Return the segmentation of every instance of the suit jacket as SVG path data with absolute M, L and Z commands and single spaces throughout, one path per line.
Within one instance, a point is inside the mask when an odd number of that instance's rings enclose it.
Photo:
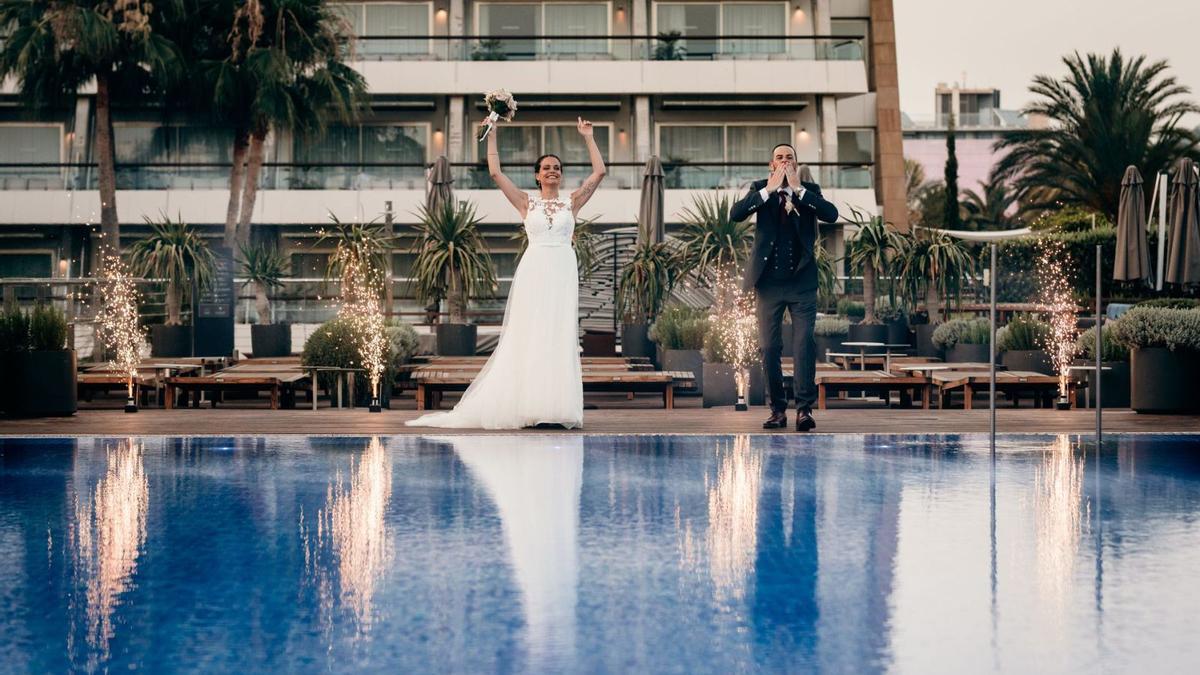
M 754 241 L 750 258 L 746 266 L 743 279 L 743 290 L 747 292 L 755 288 L 765 272 L 776 238 L 787 228 L 793 228 L 798 234 L 798 248 L 793 275 L 803 290 L 815 289 L 817 285 L 816 266 L 814 262 L 814 247 L 818 232 L 817 221 L 834 223 L 838 217 L 838 211 L 833 204 L 822 197 L 819 184 L 802 182 L 805 193 L 802 199 L 797 197 L 794 189 L 792 196 L 793 209 L 789 215 L 775 207 L 775 200 L 764 203 L 759 192 L 768 184 L 766 179 L 753 182 L 748 193 L 731 208 L 731 218 L 737 221 L 745 220 L 752 214 L 757 214 Z

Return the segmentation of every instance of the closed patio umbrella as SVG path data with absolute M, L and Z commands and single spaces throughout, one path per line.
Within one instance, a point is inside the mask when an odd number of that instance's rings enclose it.
M 1121 185 L 1117 226 L 1116 252 L 1114 264 L 1113 279 L 1119 281 L 1144 280 L 1150 276 L 1149 253 L 1145 226 L 1146 222 L 1145 199 L 1142 176 L 1135 166 L 1128 166 Z
M 801 181 L 801 182 L 816 183 L 814 176 L 810 168 L 807 164 L 802 164 L 799 166 L 798 175 Z
M 1191 159 L 1185 158 L 1178 162 L 1172 185 L 1172 191 L 1168 219 L 1171 228 L 1168 241 L 1165 282 L 1180 285 L 1200 284 L 1200 199 L 1195 164 Z
M 656 243 L 662 243 L 665 239 L 664 206 L 664 176 L 662 166 L 658 156 L 651 156 L 646 164 L 643 177 L 638 215 L 639 231 L 639 239 Z
M 429 172 L 426 193 L 426 208 L 432 212 L 449 204 L 453 204 L 453 178 L 449 161 L 445 155 L 441 155 L 436 160 Z

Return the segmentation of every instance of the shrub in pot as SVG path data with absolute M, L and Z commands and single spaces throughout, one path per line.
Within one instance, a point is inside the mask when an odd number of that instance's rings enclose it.
M 886 296 L 877 299 L 875 317 L 887 327 L 887 344 L 911 344 L 909 332 L 907 313 L 902 306 Z
M 645 240 L 638 243 L 631 260 L 625 267 L 618 285 L 616 303 L 623 318 L 622 335 L 622 352 L 623 356 L 655 357 L 655 345 L 649 339 L 649 326 L 660 311 L 677 277 L 677 259 L 667 244 Z
M 301 356 L 301 363 L 305 365 L 350 368 L 364 368 L 360 348 L 360 340 L 355 323 L 343 317 L 337 317 L 326 322 L 316 329 L 306 340 Z M 388 334 L 388 349 L 384 357 L 385 366 L 380 389 L 380 401 L 385 407 L 389 404 L 396 368 L 396 350 L 398 344 L 407 351 L 410 345 L 413 352 L 417 343 L 415 331 L 410 335 L 404 329 L 385 325 L 384 329 Z M 357 405 L 367 405 L 371 398 L 370 384 L 365 372 L 356 373 L 354 391 L 350 393 Z M 331 391 L 336 391 L 338 375 L 334 373 L 318 373 L 318 382 L 321 388 Z M 411 359 L 411 352 L 407 358 Z
M 705 336 L 703 370 L 704 374 L 703 399 L 703 407 L 733 406 L 737 401 L 735 366 L 728 362 L 733 361 L 715 331 L 709 331 Z M 750 380 L 747 395 L 747 405 L 757 406 L 765 404 L 766 394 L 765 376 L 761 362 L 757 360 L 749 366 Z M 785 331 L 789 330 L 790 324 L 784 326 Z
M 851 325 L 848 320 L 838 317 L 824 317 L 817 320 L 814 325 L 814 340 L 816 344 L 817 361 L 826 360 L 826 352 L 842 352 L 842 342 L 848 340 L 848 336 Z
M 40 305 L 25 319 L 9 316 L 4 320 L 6 373 L 5 412 L 13 416 L 62 416 L 74 414 L 77 408 L 77 376 L 75 351 L 67 348 L 68 324 L 62 312 L 47 305 Z M 13 306 L 5 314 L 23 313 Z
M 946 353 L 946 362 L 987 363 L 989 356 L 990 322 L 985 319 L 955 319 L 943 323 L 935 329 L 931 338 L 934 346 Z
M 285 323 L 271 323 L 270 293 L 282 287 L 282 280 L 289 266 L 287 257 L 278 251 L 261 246 L 241 247 L 241 271 L 246 280 L 243 284 L 253 286 L 256 308 L 256 323 L 251 325 L 252 354 L 256 358 L 289 356 L 292 350 L 291 327 Z
M 1005 326 L 998 329 L 996 338 L 997 350 L 1000 354 L 1001 362 L 1011 371 L 1035 372 L 1045 374 L 1055 374 L 1055 369 L 1050 355 L 1044 348 L 1050 336 L 1050 326 L 1045 322 L 1029 317 L 1016 317 Z
M 158 357 L 175 357 L 192 356 L 192 329 L 183 325 L 182 316 L 183 301 L 190 292 L 193 280 L 200 286 L 208 285 L 215 264 L 213 252 L 198 231 L 180 219 L 172 220 L 164 215 L 161 220 L 144 219 L 151 228 L 150 234 L 134 243 L 130 250 L 130 264 L 132 272 L 146 278 L 162 279 L 165 285 L 166 318 L 164 324 L 151 326 L 151 355 Z
M 1130 407 L 1130 349 L 1116 338 L 1114 327 L 1119 320 L 1105 324 L 1102 332 L 1101 363 L 1102 370 L 1100 379 L 1104 407 L 1119 408 Z M 1074 365 L 1095 366 L 1095 327 L 1082 332 L 1076 341 L 1076 352 L 1079 356 Z M 1096 379 L 1094 371 L 1087 373 L 1089 400 L 1096 401 Z
M 474 355 L 476 350 L 477 327 L 467 322 L 467 309 L 470 299 L 490 295 L 497 286 L 493 263 L 479 227 L 481 220 L 477 217 L 474 205 L 466 201 L 445 204 L 432 210 L 423 207 L 419 215 L 419 223 L 415 226 L 417 235 L 412 250 L 415 256 L 412 273 L 417 300 L 424 305 L 444 298 L 448 301 L 449 321 L 437 326 L 437 350 L 440 355 Z M 392 239 L 391 232 L 379 232 L 376 226 L 372 236 L 379 241 L 379 246 L 388 247 Z
M 1200 396 L 1196 395 L 1195 386 L 1200 380 L 1200 311 L 1194 310 L 1147 307 L 1134 307 L 1112 324 L 1113 336 L 1130 349 L 1130 405 L 1137 412 L 1184 412 L 1200 409 Z
M 649 337 L 662 351 L 662 369 L 670 371 L 688 371 L 693 373 L 695 378 L 695 388 L 676 390 L 685 393 L 697 393 L 703 389 L 703 350 L 708 329 L 708 319 L 706 310 L 695 309 L 679 305 L 668 305 L 659 314 L 650 328 Z

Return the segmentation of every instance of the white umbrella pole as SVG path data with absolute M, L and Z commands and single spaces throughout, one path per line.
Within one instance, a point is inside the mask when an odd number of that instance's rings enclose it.
M 1165 172 L 1160 172 L 1157 179 L 1158 183 L 1155 191 L 1158 195 L 1158 207 L 1159 211 L 1157 251 L 1157 268 L 1156 290 L 1161 291 L 1163 287 L 1165 258 L 1165 245 L 1167 234 L 1166 225 L 1167 213 L 1168 189 L 1167 176 Z

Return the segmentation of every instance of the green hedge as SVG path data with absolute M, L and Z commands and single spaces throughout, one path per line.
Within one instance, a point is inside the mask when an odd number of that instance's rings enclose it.
M 680 305 L 668 305 L 656 318 L 649 331 L 649 338 L 665 350 L 700 350 L 704 348 L 706 335 L 708 331 L 708 319 L 706 310 L 692 308 Z
M 1035 302 L 1039 295 L 1039 239 L 1043 238 L 1062 242 L 1064 253 L 1067 259 L 1065 266 L 1070 276 L 1070 285 L 1077 298 L 1094 298 L 1095 278 L 1095 245 L 1101 244 L 1104 269 L 1110 273 L 1102 275 L 1102 292 L 1105 298 L 1113 298 L 1114 284 L 1110 276 L 1115 254 L 1116 229 L 1107 228 L 1079 232 L 1058 232 L 1003 241 L 998 243 L 997 258 L 997 299 L 1001 302 Z M 1125 296 L 1131 291 L 1131 287 L 1122 286 L 1122 292 Z
M 326 322 L 310 335 L 306 341 L 301 356 L 301 362 L 305 365 L 351 368 L 363 368 L 363 363 L 354 326 L 350 321 L 339 317 Z M 388 390 L 394 379 L 395 369 L 393 336 L 389 331 L 388 350 L 384 357 L 386 365 L 382 380 Z M 369 383 L 365 373 L 359 373 L 355 380 L 356 398 L 360 400 L 369 397 Z M 332 373 L 318 373 L 321 387 L 328 389 L 336 388 L 336 375 Z

